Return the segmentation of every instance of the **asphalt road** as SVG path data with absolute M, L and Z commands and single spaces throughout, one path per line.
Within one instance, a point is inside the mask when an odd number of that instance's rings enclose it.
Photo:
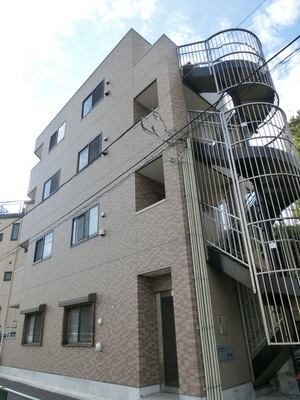
M 4 379 L 0 376 L 0 387 L 4 387 L 15 391 L 35 398 L 41 400 L 79 400 L 72 397 L 48 391 L 18 382 L 12 380 Z M 15 394 L 13 394 L 8 392 L 7 400 L 21 400 L 25 398 Z

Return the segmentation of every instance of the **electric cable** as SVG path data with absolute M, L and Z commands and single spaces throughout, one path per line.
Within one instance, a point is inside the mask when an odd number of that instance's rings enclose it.
M 248 13 L 248 16 L 243 20 L 242 21 L 237 27 L 238 29 L 248 18 L 249 20 L 249 17 L 253 15 L 267 0 L 263 0 L 249 15 Z
M 163 145 L 167 143 L 163 142 L 147 155 L 140 160 L 117 177 L 87 199 L 75 207 L 71 211 L 64 215 L 64 217 L 68 215 L 76 209 L 76 210 L 81 206 L 86 203 L 89 199 L 94 197 L 98 193 L 107 187 L 112 183 L 118 179 L 131 169 L 142 162 L 146 158 L 152 153 L 158 149 Z M 268 60 L 264 63 L 256 70 L 239 83 L 235 88 L 241 85 L 248 79 L 258 71 L 269 63 L 281 53 L 284 51 L 296 41 L 300 38 L 300 34 L 297 37 L 280 50 Z M 195 121 L 203 115 L 212 109 L 215 109 L 222 99 L 222 98 L 211 105 L 205 110 L 174 133 L 169 139 L 172 139 L 179 133 L 183 131 L 191 125 Z M 101 154 L 109 148 L 128 133 L 137 123 L 135 123 L 130 127 L 123 132 L 117 139 L 105 148 Z M 60 188 L 70 182 L 78 174 L 76 173 L 60 186 Z M 35 209 L 44 202 L 40 202 L 42 203 L 37 204 L 33 209 L 28 211 L 27 215 Z M 12 249 L 8 252 L 0 256 L 1 261 L 6 254 L 12 254 Z M 18 220 L 18 219 L 11 224 L 0 230 L 2 232 Z M 48 226 L 48 228 L 63 218 L 63 216 L 56 221 L 52 224 Z M 46 228 L 41 231 L 45 232 L 47 228 Z M 227 93 L 230 95 L 230 89 Z M 33 236 L 37 238 L 37 235 Z
M 246 18 L 245 17 L 237 27 L 238 28 L 252 15 L 259 9 L 266 0 L 263 0 L 252 12 L 248 14 Z M 126 131 L 130 131 L 133 126 L 138 123 L 139 123 L 139 121 L 135 123 L 124 132 L 120 135 L 119 139 L 120 138 L 128 132 Z M 107 148 L 107 149 L 112 146 L 114 142 L 112 142 Z M 92 124 L 91 124 L 88 129 L 89 129 L 96 123 Z M 69 150 L 70 149 L 66 149 L 65 152 Z M 76 143 L 78 140 L 79 139 L 76 139 Z M 113 105 L 112 107 L 109 109 L 112 109 Z M 219 43 L 222 44 L 223 42 Z M 118 140 L 118 139 L 119 138 L 115 139 Z M 115 108 L 115 103 L 114 106 Z M 74 143 L 73 141 L 72 144 Z M 53 163 L 50 165 L 51 166 Z M 207 40 L 209 40 L 208 38 Z M 172 91 L 172 88 L 171 89 Z
M 219 100 L 200 113 L 197 117 L 190 121 L 184 126 L 173 134 L 171 138 L 174 138 L 177 134 L 181 132 L 185 129 L 189 127 L 192 123 L 198 119 L 208 111 L 214 108 L 218 105 L 221 100 L 220 98 Z M 239 87 L 246 80 L 270 62 L 275 58 L 282 52 L 297 40 L 299 39 L 300 35 L 279 51 L 261 66 L 258 69 L 248 76 L 235 87 Z M 133 124 L 130 128 L 126 129 L 117 139 L 103 150 L 103 152 L 105 151 L 124 136 L 127 133 L 131 130 L 133 126 L 137 125 L 138 124 Z M 60 188 L 70 182 L 77 174 L 75 174 L 60 186 Z M 27 214 L 36 209 L 41 203 L 39 203 L 34 209 L 30 210 Z M 14 223 L 16 222 L 15 220 L 12 224 L 7 226 L 2 230 L 6 229 Z M 109 184 L 105 186 L 104 187 L 104 188 L 108 186 Z M 141 162 L 140 160 L 137 164 Z M 82 206 L 80 204 L 78 207 Z M 230 94 L 230 91 L 227 93 Z M 161 145 L 157 147 L 159 148 Z M 123 174 L 119 175 L 122 176 Z M 67 215 L 70 213 L 66 214 Z
M 141 118 L 141 119 L 133 124 L 116 139 L 116 141 L 114 141 L 105 149 L 107 150 L 118 140 L 123 137 L 126 133 L 132 129 L 132 127 L 140 122 L 143 123 L 143 118 Z M 238 28 L 252 15 L 259 9 L 266 0 L 263 0 L 251 13 L 247 15 L 248 16 L 241 21 L 241 23 L 236 27 Z M 95 123 L 91 125 L 90 125 L 88 129 L 90 129 Z M 219 44 L 221 45 L 224 41 L 226 39 L 222 39 L 224 40 Z M 70 149 L 66 149 L 65 152 L 69 150 Z M 155 134 L 158 136 L 154 131 L 153 134 Z M 72 146 L 73 144 L 75 142 L 72 142 Z M 68 181 L 64 182 L 67 183 L 68 183 Z M 112 108 L 111 106 L 110 110 Z M 78 141 L 78 139 L 75 140 Z M 76 174 L 73 175 L 76 176 Z M 72 178 L 73 177 L 69 178 L 72 179 Z M 172 87 L 171 90 L 173 89 Z M 51 166 L 53 163 L 50 165 Z M 209 40 L 208 38 L 207 40 Z M 207 58 L 206 59 L 207 61 Z M 115 107 L 115 104 L 114 105 Z

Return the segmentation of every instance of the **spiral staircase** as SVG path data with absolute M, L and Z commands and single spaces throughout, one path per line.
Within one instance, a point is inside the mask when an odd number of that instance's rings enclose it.
M 216 100 L 205 110 L 188 110 L 190 126 L 189 139 L 193 171 L 201 213 L 201 222 L 209 263 L 229 275 L 237 281 L 249 351 L 251 357 L 255 384 L 260 385 L 268 381 L 290 357 L 292 346 L 300 345 L 300 216 L 297 212 L 297 202 L 300 198 L 300 162 L 289 132 L 285 115 L 278 105 L 278 98 L 258 38 L 249 31 L 236 29 L 221 32 L 204 41 L 179 47 L 178 53 L 183 83 L 196 95 L 214 94 Z

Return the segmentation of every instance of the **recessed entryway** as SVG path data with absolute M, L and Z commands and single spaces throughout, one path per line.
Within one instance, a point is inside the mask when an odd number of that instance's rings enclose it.
M 176 339 L 175 324 L 174 311 L 172 291 L 166 291 L 157 293 L 157 302 L 158 324 L 159 352 L 160 373 L 161 381 L 161 389 L 163 392 L 174 393 L 178 393 L 179 385 Z

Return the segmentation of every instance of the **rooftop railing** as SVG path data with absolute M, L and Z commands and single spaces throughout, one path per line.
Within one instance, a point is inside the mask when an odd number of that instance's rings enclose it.
M 25 201 L 3 201 L 5 202 L 0 202 L 0 217 L 3 215 L 8 216 L 11 214 L 15 214 L 22 215 L 24 214 L 25 206 Z

